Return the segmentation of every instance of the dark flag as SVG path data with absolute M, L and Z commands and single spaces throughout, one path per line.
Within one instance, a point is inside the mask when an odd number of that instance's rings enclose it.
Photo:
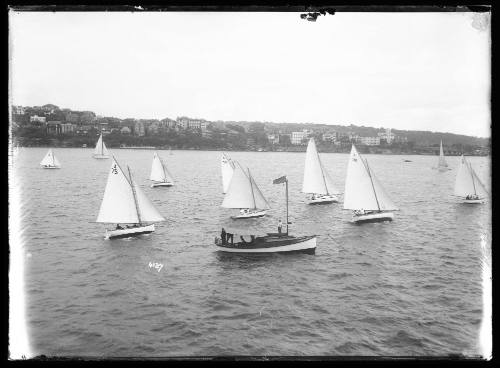
M 274 180 L 273 179 L 273 184 L 278 184 L 283 183 L 287 181 L 286 176 L 281 176 L 283 177 L 278 178 Z

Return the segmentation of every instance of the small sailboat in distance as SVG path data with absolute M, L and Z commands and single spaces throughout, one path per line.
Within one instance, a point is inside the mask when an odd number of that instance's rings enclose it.
M 266 212 L 270 207 L 267 201 L 258 187 L 249 170 L 245 171 L 238 162 L 236 166 L 227 192 L 221 205 L 222 208 L 240 209 L 240 214 L 231 218 L 240 219 L 266 216 Z
M 447 163 L 445 159 L 443 148 L 442 139 L 440 142 L 440 151 L 438 160 L 438 164 L 437 169 L 441 172 L 449 170 L 451 170 L 451 168 L 449 168 Z
M 235 164 L 231 159 L 231 158 L 224 153 L 223 152 L 221 159 L 221 170 L 222 178 L 223 190 L 223 194 L 227 193 L 231 179 L 233 175 Z
M 288 181 L 286 175 L 274 180 L 272 184 L 280 184 L 285 183 L 286 193 L 286 231 L 282 232 L 281 219 L 278 224 L 278 233 L 269 233 L 264 230 L 266 224 L 263 223 L 264 219 L 250 219 L 242 220 L 226 222 L 221 233 L 221 238 L 215 238 L 215 245 L 218 251 L 228 253 L 251 254 L 276 253 L 301 253 L 314 254 L 316 249 L 317 235 L 293 236 L 289 234 L 289 224 L 291 224 L 288 219 Z M 234 242 L 235 235 L 240 237 L 241 241 Z M 249 236 L 246 241 L 244 236 Z M 238 175 L 236 170 L 235 175 Z
M 473 169 L 471 164 L 467 161 L 463 155 L 462 155 L 460 159 L 459 167 L 456 178 L 454 191 L 454 195 L 463 198 L 463 203 L 472 204 L 476 204 L 483 203 L 488 195 L 488 193 L 485 187 Z
M 95 148 L 93 156 L 96 159 L 107 159 L 110 157 L 107 149 L 104 143 L 102 133 L 101 133 L 98 141 Z
M 335 188 L 329 175 L 325 168 L 324 168 L 319 156 L 314 139 L 315 138 L 310 138 L 306 153 L 302 192 L 305 193 L 312 194 L 309 204 L 324 204 L 338 202 L 338 198 L 336 195 L 340 194 L 339 190 Z
M 348 166 L 345 185 L 344 202 L 344 209 L 350 209 L 354 211 L 352 222 L 357 223 L 371 222 L 392 221 L 394 217 L 393 211 L 398 209 L 387 194 L 369 166 L 367 160 L 362 158 L 357 151 L 354 145 L 352 145 Z
M 168 187 L 174 184 L 172 177 L 166 166 L 162 160 L 159 156 L 156 151 L 154 153 L 151 171 L 150 180 L 154 182 L 151 185 L 151 187 L 159 187 L 164 186 Z
M 61 168 L 61 164 L 60 163 L 53 153 L 52 149 L 49 149 L 49 150 L 45 156 L 40 163 L 41 167 L 45 169 L 57 169 Z
M 111 230 L 106 230 L 105 239 L 110 239 L 131 237 L 151 233 L 155 231 L 154 223 L 165 221 L 165 219 L 157 210 L 145 195 L 138 185 L 133 181 L 129 167 L 127 177 L 113 156 L 112 163 L 102 201 L 96 222 L 98 223 L 117 224 L 116 228 Z M 119 224 L 124 224 L 128 226 L 123 227 Z

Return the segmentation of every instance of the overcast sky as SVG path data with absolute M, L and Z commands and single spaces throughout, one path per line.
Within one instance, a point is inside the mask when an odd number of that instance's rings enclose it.
M 183 115 L 211 120 L 236 120 L 302 123 L 350 124 L 400 129 L 437 131 L 490 137 L 490 31 L 488 14 L 486 30 L 474 26 L 482 19 L 471 13 L 340 13 L 319 17 L 315 23 L 300 18 L 300 13 L 220 13 L 216 12 L 132 13 L 72 13 L 10 12 L 11 92 L 12 104 L 29 106 L 51 103 L 76 110 L 90 110 L 99 115 L 123 118 L 175 118 Z

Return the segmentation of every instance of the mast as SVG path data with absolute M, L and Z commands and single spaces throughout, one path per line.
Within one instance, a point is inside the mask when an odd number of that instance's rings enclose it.
M 54 155 L 51 149 L 52 164 L 54 166 L 55 166 L 55 162 Z
M 321 161 L 319 155 L 318 151 L 316 148 L 316 152 L 319 164 L 320 164 L 321 172 L 322 176 L 326 191 L 327 195 L 329 195 L 328 186 L 326 182 L 326 179 L 324 173 L 324 169 Z
M 166 182 L 166 175 L 164 165 L 162 160 L 157 153 L 156 151 L 156 155 L 157 157 L 160 162 L 162 168 L 163 174 L 163 182 Z
M 285 177 L 286 194 L 286 235 L 288 235 L 288 227 L 289 223 L 288 218 L 289 214 L 288 205 L 288 179 L 286 178 Z
M 474 194 L 477 195 L 474 179 L 474 173 L 470 163 L 468 163 L 469 170 L 472 178 L 472 181 L 474 190 Z
M 132 189 L 134 200 L 136 210 L 139 223 L 140 225 L 141 223 L 140 212 L 138 206 L 136 192 L 133 184 L 130 169 L 128 165 L 127 168 L 129 173 L 130 183 Z
M 102 130 L 101 133 L 101 155 L 104 155 L 103 150 L 104 142 L 103 144 Z
M 248 179 L 249 177 L 250 184 L 252 195 L 254 206 L 253 208 L 256 209 L 256 204 L 254 192 L 252 180 L 252 177 L 249 169 L 247 167 L 248 173 Z
M 369 175 L 372 186 L 372 187 L 375 197 L 379 212 L 381 211 L 376 192 L 374 186 L 373 180 L 371 174 L 368 164 L 368 163 L 365 159 L 365 164 L 367 171 Z

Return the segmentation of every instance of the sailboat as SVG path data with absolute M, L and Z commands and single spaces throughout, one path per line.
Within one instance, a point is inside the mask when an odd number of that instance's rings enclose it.
M 110 239 L 130 237 L 154 232 L 155 228 L 154 223 L 165 221 L 165 219 L 157 210 L 145 195 L 138 185 L 132 179 L 131 173 L 128 167 L 128 178 L 113 156 L 113 161 L 110 170 L 102 202 L 96 222 L 99 223 L 117 224 L 116 228 L 111 230 L 106 230 L 105 239 Z M 119 224 L 126 224 L 125 228 Z
M 41 167 L 47 169 L 57 169 L 61 168 L 61 164 L 60 163 L 53 153 L 52 149 L 49 149 L 49 150 L 45 156 L 40 163 Z
M 158 155 L 156 151 L 154 153 L 151 171 L 150 180 L 154 182 L 150 187 L 172 186 L 174 183 L 171 175 L 165 165 L 161 159 Z
M 101 134 L 95 148 L 94 152 L 93 157 L 97 159 L 108 159 L 109 157 L 108 151 L 104 143 L 102 133 Z
M 309 204 L 324 204 L 338 202 L 338 198 L 336 195 L 341 193 L 335 188 L 329 175 L 325 168 L 323 166 L 318 153 L 314 139 L 315 138 L 310 138 L 307 149 L 306 154 L 304 172 L 302 192 L 312 194 Z
M 228 189 L 221 206 L 224 208 L 240 209 L 240 214 L 231 218 L 240 219 L 266 216 L 265 215 L 270 206 L 258 187 L 249 170 L 245 171 L 238 163 L 234 170 Z
M 231 158 L 224 153 L 223 152 L 221 159 L 221 171 L 222 175 L 223 193 L 226 194 L 229 187 L 234 170 L 235 166 L 235 164 L 231 159 Z
M 317 235 L 295 236 L 289 235 L 289 227 L 290 223 L 288 217 L 288 181 L 286 175 L 274 180 L 272 184 L 278 184 L 285 183 L 286 199 L 286 231 L 282 232 L 281 219 L 278 224 L 278 233 L 270 233 L 263 230 L 266 226 L 263 222 L 263 219 L 250 219 L 226 222 L 221 233 L 221 238 L 215 238 L 215 245 L 217 250 L 222 252 L 233 253 L 253 254 L 262 253 L 303 253 L 314 254 L 316 249 Z M 239 237 L 241 241 L 234 242 L 235 235 Z M 238 175 L 236 170 L 235 177 Z M 247 235 L 247 239 L 243 238 Z
M 444 171 L 451 170 L 448 166 L 447 162 L 446 162 L 443 149 L 442 140 L 440 142 L 440 151 L 439 156 L 437 169 L 442 172 Z
M 357 151 L 354 145 L 352 145 L 348 166 L 345 185 L 344 202 L 344 209 L 350 209 L 354 211 L 352 222 L 357 223 L 371 222 L 392 221 L 394 217 L 393 211 L 398 209 L 387 194 L 369 166 L 367 160 L 362 158 Z
M 478 177 L 471 165 L 462 154 L 460 161 L 459 167 L 456 178 L 454 191 L 454 195 L 463 198 L 463 203 L 474 204 L 479 203 L 483 203 L 488 193 L 484 185 Z

